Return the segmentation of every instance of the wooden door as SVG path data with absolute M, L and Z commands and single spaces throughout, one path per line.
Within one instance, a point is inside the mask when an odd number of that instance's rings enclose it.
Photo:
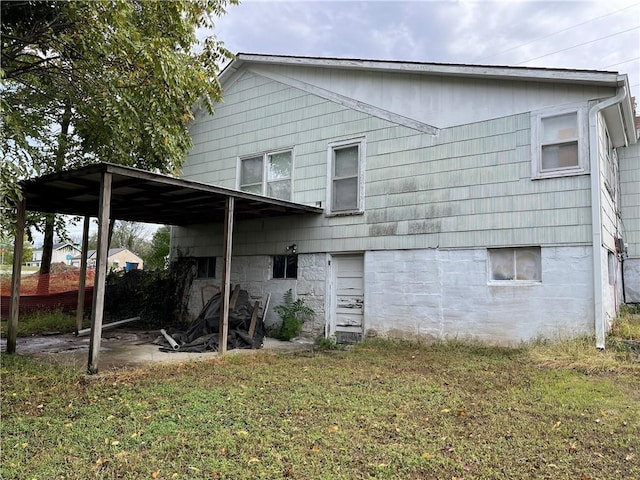
M 341 343 L 355 343 L 362 340 L 363 332 L 364 304 L 364 266 L 363 255 L 335 255 L 333 259 L 334 284 L 333 297 L 336 342 Z

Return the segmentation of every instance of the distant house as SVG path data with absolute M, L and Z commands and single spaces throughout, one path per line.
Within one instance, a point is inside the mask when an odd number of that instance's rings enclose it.
M 108 250 L 107 265 L 109 270 L 120 271 L 127 271 L 139 269 L 143 269 L 143 260 L 128 249 L 120 247 L 121 248 L 113 248 Z M 96 264 L 96 250 L 89 250 L 87 253 L 87 268 L 95 268 Z M 79 255 L 73 258 L 72 263 L 75 266 L 80 266 L 81 257 Z
M 69 242 L 64 242 L 60 243 L 54 243 L 53 246 L 51 263 L 63 263 L 67 265 L 72 265 L 73 258 L 80 254 L 81 250 L 79 247 Z M 43 249 L 41 248 L 33 250 L 32 262 L 27 262 L 27 265 L 40 267 L 42 260 Z
M 183 178 L 306 205 L 323 206 L 325 214 L 241 221 L 234 226 L 231 282 L 245 286 L 253 296 L 264 298 L 271 293 L 273 306 L 288 289 L 315 308 L 316 318 L 304 324 L 309 333 L 331 335 L 349 342 L 367 336 L 446 338 L 470 338 L 509 345 L 536 339 L 596 334 L 598 346 L 604 346 L 605 334 L 622 301 L 640 302 L 640 151 L 627 75 L 609 71 L 461 65 L 239 54 L 220 75 L 225 101 L 215 106 L 215 116 L 200 111 L 189 128 L 194 142 L 183 168 Z M 199 260 L 194 292 L 221 277 L 223 248 L 220 223 L 172 228 L 172 258 L 181 252 Z M 270 309 L 266 322 L 278 321 Z

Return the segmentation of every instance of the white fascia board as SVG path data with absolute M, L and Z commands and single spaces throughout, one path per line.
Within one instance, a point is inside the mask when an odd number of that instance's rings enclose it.
M 322 67 L 345 69 L 397 72 L 413 74 L 423 74 L 443 76 L 476 77 L 480 78 L 512 80 L 582 84 L 615 87 L 620 85 L 620 77 L 617 72 L 585 70 L 558 69 L 519 67 L 449 64 L 380 61 L 368 60 L 281 56 L 246 54 L 240 53 L 233 62 L 261 63 L 275 65 Z M 239 68 L 241 63 L 233 68 Z

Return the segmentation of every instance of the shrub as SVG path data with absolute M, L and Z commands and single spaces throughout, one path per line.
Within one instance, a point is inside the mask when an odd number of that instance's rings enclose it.
M 275 307 L 274 310 L 280 317 L 282 322 L 278 331 L 276 337 L 282 340 L 288 341 L 300 334 L 303 324 L 305 320 L 313 316 L 315 312 L 313 309 L 306 305 L 303 299 L 293 300 L 292 290 L 290 288 L 283 296 L 283 303 Z

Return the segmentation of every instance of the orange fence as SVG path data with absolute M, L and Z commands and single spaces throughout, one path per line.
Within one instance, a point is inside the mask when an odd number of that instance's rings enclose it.
M 59 309 L 76 310 L 79 286 L 79 270 L 70 270 L 65 272 L 42 275 L 37 274 L 25 275 L 21 276 L 20 293 L 20 312 L 24 313 L 37 310 L 54 310 Z M 11 289 L 11 278 L 1 278 L 0 283 L 0 315 L 4 318 L 8 317 Z M 93 294 L 94 270 L 87 270 L 86 274 L 85 309 L 90 309 Z

